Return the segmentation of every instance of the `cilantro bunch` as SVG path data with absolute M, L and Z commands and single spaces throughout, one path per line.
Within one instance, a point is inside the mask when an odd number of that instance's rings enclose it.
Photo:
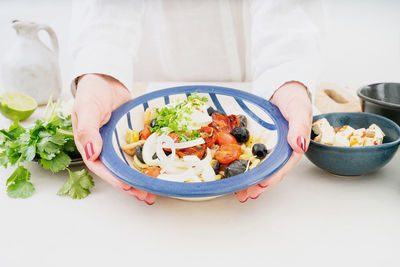
M 36 120 L 31 127 L 25 128 L 16 121 L 10 126 L 8 130 L 4 129 L 0 130 L 0 164 L 6 168 L 12 166 L 16 166 L 16 169 L 6 181 L 7 191 L 8 195 L 13 198 L 28 198 L 34 193 L 35 189 L 34 185 L 30 181 L 31 174 L 29 170 L 30 162 L 37 161 L 42 167 L 55 173 L 66 169 L 71 162 L 71 158 L 79 157 L 79 153 L 75 145 L 72 130 L 71 116 L 64 117 L 56 112 L 57 105 L 49 101 L 44 119 Z M 90 192 L 90 188 L 94 186 L 93 180 L 86 170 L 75 172 L 69 171 L 70 177 L 58 193 L 60 195 L 68 195 L 73 198 L 85 198 Z M 25 163 L 26 167 L 21 164 Z

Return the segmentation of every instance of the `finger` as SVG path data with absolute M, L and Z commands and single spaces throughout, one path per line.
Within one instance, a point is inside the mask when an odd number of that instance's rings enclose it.
M 79 142 L 82 147 L 83 147 L 84 155 L 87 159 L 92 161 L 96 160 L 101 152 L 102 146 L 102 139 L 98 129 L 102 126 L 104 116 L 102 116 L 102 112 L 94 105 L 89 101 L 85 102 L 82 102 L 77 106 L 75 111 L 76 117 L 76 142 Z
M 130 190 L 129 190 L 138 200 L 143 201 L 145 200 L 148 194 L 148 192 L 143 191 L 139 189 L 133 187 L 132 186 Z
M 147 197 L 146 197 L 145 201 L 148 205 L 152 205 L 154 204 L 156 199 L 156 195 L 151 193 L 148 193 Z
M 247 189 L 245 189 L 241 191 L 235 193 L 236 197 L 238 200 L 239 201 L 242 203 L 246 202 L 248 198 L 247 191 Z
M 87 167 L 93 172 L 102 178 L 102 179 L 116 188 L 123 191 L 127 191 L 133 188 L 129 185 L 123 182 L 110 173 L 108 169 L 103 165 L 99 159 L 95 161 L 91 161 L 84 159 L 84 161 Z
M 294 151 L 298 153 L 304 153 L 307 149 L 309 141 L 311 128 L 312 117 L 312 113 L 307 109 L 302 109 L 299 107 L 292 106 L 286 111 L 289 122 L 288 142 Z
M 247 195 L 252 199 L 257 199 L 266 188 L 263 188 L 257 185 L 250 187 L 247 191 Z

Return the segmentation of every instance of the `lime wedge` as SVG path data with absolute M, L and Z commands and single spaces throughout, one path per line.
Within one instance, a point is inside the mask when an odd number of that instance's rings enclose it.
M 12 120 L 17 120 L 19 121 L 27 119 L 37 108 L 37 102 L 31 97 L 21 93 L 11 92 L 6 92 L 0 96 L 0 112 L 6 117 Z

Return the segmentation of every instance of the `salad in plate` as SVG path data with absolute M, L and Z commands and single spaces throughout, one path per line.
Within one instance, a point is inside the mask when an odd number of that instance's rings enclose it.
M 133 157 L 133 167 L 144 174 L 161 179 L 178 182 L 202 182 L 213 181 L 231 177 L 247 171 L 257 166 L 269 154 L 266 145 L 265 135 L 262 131 L 257 137 L 251 134 L 247 128 L 247 119 L 245 115 L 227 115 L 223 112 L 215 109 L 207 104 L 208 98 L 202 97 L 196 93 L 192 93 L 184 100 L 179 100 L 168 104 L 161 108 L 146 108 L 144 115 L 144 127 L 140 132 L 129 129 L 126 134 L 126 144 L 121 147 L 124 152 Z

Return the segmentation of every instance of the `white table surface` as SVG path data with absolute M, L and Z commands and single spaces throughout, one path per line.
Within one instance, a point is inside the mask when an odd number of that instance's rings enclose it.
M 32 180 L 36 187 L 34 196 L 25 200 L 16 200 L 7 197 L 4 184 L 11 171 L 0 168 L 0 267 L 29 266 L 193 266 L 336 266 L 400 266 L 399 250 L 400 245 L 400 151 L 385 168 L 378 172 L 355 179 L 344 179 L 333 176 L 317 168 L 304 157 L 280 184 L 268 190 L 256 200 L 250 200 L 242 205 L 231 195 L 205 202 L 195 203 L 160 197 L 153 206 L 149 206 L 113 188 L 95 176 L 96 185 L 91 196 L 82 200 L 74 200 L 56 195 L 57 190 L 62 186 L 67 176 L 65 172 L 55 175 L 43 170 L 35 164 L 31 166 Z M 400 38 L 399 1 L 344 1 L 326 0 L 326 36 L 322 44 L 323 51 L 321 80 L 337 82 L 341 85 L 356 85 L 384 81 L 399 81 Z M 13 1 L 0 1 L 0 58 L 15 40 L 15 33 L 10 26 L 10 21 L 14 19 L 30 20 L 50 25 L 55 29 L 59 38 L 61 51 L 60 60 L 64 85 L 68 86 L 71 61 L 68 51 L 68 28 L 70 17 L 70 0 Z M 0 115 L 0 126 L 4 127 L 6 122 Z M 156 83 L 153 88 L 166 86 Z M 68 90 L 64 89 L 64 96 L 69 96 Z
M 4 183 L 11 170 L 0 169 L 1 184 L 0 189 L 0 266 L 121 266 L 125 265 L 138 266 L 245 266 L 326 266 L 399 266 L 400 262 L 398 255 L 400 235 L 400 152 L 386 167 L 375 173 L 357 178 L 338 178 L 316 167 L 304 157 L 282 182 L 267 191 L 255 201 L 250 199 L 244 204 L 239 203 L 232 194 L 204 202 L 189 202 L 163 197 L 159 197 L 154 205 L 150 206 L 110 186 L 94 175 L 95 185 L 90 196 L 81 201 L 55 195 L 57 191 L 68 177 L 66 172 L 54 175 L 35 164 L 31 165 L 32 179 L 37 191 L 31 198 L 24 200 L 7 198 Z M 169 82 L 149 85 L 149 90 L 176 85 Z M 247 88 L 247 84 L 231 84 L 232 88 Z M 3 117 L 0 125 L 5 125 L 6 121 Z

